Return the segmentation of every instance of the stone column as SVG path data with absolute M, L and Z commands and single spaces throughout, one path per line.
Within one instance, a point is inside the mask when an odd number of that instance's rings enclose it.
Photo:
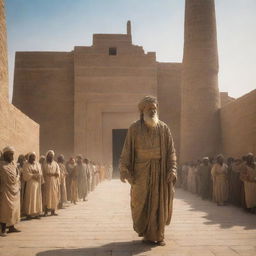
M 7 37 L 6 24 L 5 9 L 4 4 L 4 0 L 0 0 L 0 95 L 8 100 L 8 62 L 7 43 Z
M 181 151 L 180 162 L 184 162 L 199 159 L 204 156 L 213 156 L 218 152 L 220 144 L 219 118 L 220 98 L 218 86 L 218 56 L 217 41 L 215 7 L 214 0 L 186 0 L 185 21 L 184 53 L 183 60 L 182 89 L 181 124 Z

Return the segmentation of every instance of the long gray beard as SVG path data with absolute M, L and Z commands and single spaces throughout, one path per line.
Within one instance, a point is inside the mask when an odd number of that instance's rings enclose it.
M 145 112 L 143 118 L 145 122 L 148 126 L 153 128 L 156 127 L 159 122 L 159 119 L 157 114 L 152 117 L 151 117 L 147 114 Z

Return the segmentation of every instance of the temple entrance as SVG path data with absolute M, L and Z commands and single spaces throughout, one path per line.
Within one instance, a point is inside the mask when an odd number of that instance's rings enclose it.
M 122 150 L 126 136 L 128 130 L 126 129 L 113 129 L 112 132 L 112 142 L 113 160 L 113 177 L 115 178 L 119 177 L 119 171 L 118 169 L 119 161 Z

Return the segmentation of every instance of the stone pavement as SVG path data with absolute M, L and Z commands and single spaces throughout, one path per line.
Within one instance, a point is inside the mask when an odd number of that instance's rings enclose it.
M 11 234 L 4 238 L 0 237 L 0 256 L 29 256 L 33 255 L 40 256 L 103 256 L 110 255 L 115 256 L 148 255 L 165 256 L 169 255 L 176 256 L 233 256 L 237 255 L 256 256 L 256 216 L 244 213 L 241 209 L 229 206 L 219 207 L 213 203 L 202 200 L 196 196 L 178 189 L 175 198 L 173 219 L 171 225 L 166 228 L 166 235 L 167 247 L 157 247 L 142 244 L 132 228 L 129 201 L 129 185 L 123 184 L 117 180 L 112 181 L 106 181 L 98 186 L 94 192 L 90 194 L 87 202 L 80 202 L 76 205 L 70 205 L 65 209 L 59 211 L 59 216 L 53 217 L 45 217 L 40 220 L 22 221 L 17 227 L 21 229 L 23 233 Z

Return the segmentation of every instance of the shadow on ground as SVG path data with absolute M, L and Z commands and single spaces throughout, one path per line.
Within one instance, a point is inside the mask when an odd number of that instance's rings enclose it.
M 202 217 L 208 220 L 203 224 L 210 225 L 219 224 L 221 228 L 225 229 L 234 227 L 235 226 L 239 226 L 244 227 L 245 230 L 249 230 L 256 229 L 256 215 L 251 214 L 246 212 L 241 208 L 230 205 L 222 206 L 217 206 L 214 202 L 203 200 L 198 196 L 179 188 L 177 189 L 175 194 L 175 198 L 183 201 L 190 206 L 189 211 L 206 212 L 206 215 Z M 174 210 L 175 212 L 175 207 Z
M 149 251 L 156 246 L 153 245 L 145 244 L 140 241 L 131 241 L 129 242 L 118 242 L 106 244 L 102 246 L 96 247 L 83 248 L 75 249 L 62 249 L 50 250 L 42 252 L 36 254 L 36 256 L 95 256 L 120 255 L 124 256 L 133 255 L 137 255 Z

